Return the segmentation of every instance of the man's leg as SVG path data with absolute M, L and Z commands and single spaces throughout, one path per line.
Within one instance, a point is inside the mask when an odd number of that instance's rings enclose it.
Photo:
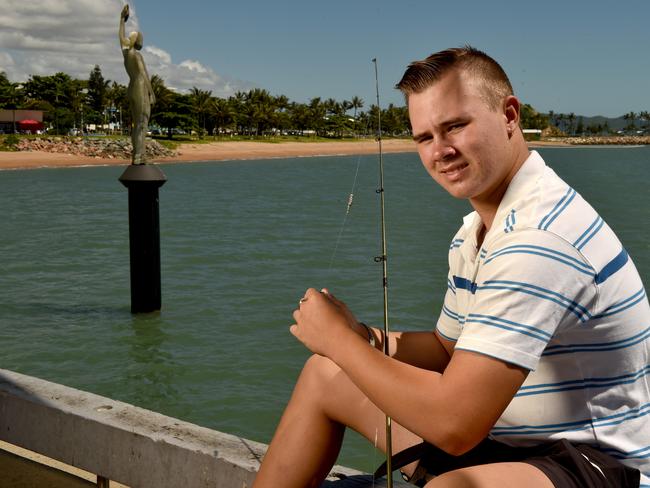
M 254 484 L 254 488 L 275 487 L 281 486 L 288 488 L 317 487 L 328 473 L 338 456 L 345 428 L 349 426 L 374 443 L 377 438 L 377 448 L 385 451 L 385 416 L 349 379 L 331 360 L 320 356 L 312 356 L 307 362 L 299 378 L 289 403 L 277 428 Z M 421 442 L 420 438 L 393 422 L 392 436 L 394 453 Z
M 499 463 L 482 465 L 465 468 L 445 473 L 435 478 L 425 485 L 426 488 L 519 488 L 523 487 L 530 488 L 554 488 L 553 484 L 541 470 L 530 464 L 512 462 L 514 463 Z

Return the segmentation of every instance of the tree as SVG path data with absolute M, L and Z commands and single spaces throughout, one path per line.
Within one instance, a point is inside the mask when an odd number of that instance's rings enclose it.
M 274 98 L 273 104 L 275 109 L 274 120 L 275 125 L 280 132 L 283 133 L 290 128 L 291 122 L 291 118 L 288 110 L 290 106 L 289 98 L 284 95 L 281 95 Z
M 87 97 L 86 90 L 87 82 L 80 80 L 72 80 L 72 83 L 68 86 L 69 93 L 66 94 L 70 102 L 70 106 L 73 116 L 73 127 L 80 127 L 83 132 L 85 123 L 84 118 L 84 110 L 87 104 Z M 80 124 L 77 126 L 77 121 Z
M 206 115 L 209 111 L 209 107 L 212 91 L 202 90 L 194 86 L 190 91 L 190 99 L 196 115 L 196 121 L 199 128 L 199 138 L 202 139 L 205 132 L 206 120 Z
M 555 114 L 553 110 L 549 110 L 548 115 L 548 120 L 550 125 L 555 126 L 556 124 L 555 118 Z
M 90 110 L 86 118 L 91 123 L 103 123 L 105 120 L 105 110 L 107 106 L 107 93 L 110 81 L 104 79 L 99 65 L 95 65 L 89 76 L 87 84 L 88 94 L 87 93 L 88 103 Z
M 569 128 L 569 133 L 572 135 L 576 134 L 575 133 L 573 124 L 575 120 L 576 115 L 572 112 L 568 114 Z
M 167 137 L 171 140 L 174 128 L 181 128 L 188 131 L 196 127 L 196 119 L 193 115 L 193 110 L 192 101 L 190 96 L 176 93 L 170 91 L 169 98 L 169 102 L 164 111 L 157 114 L 157 122 L 163 127 L 167 128 Z
M 72 110 L 72 105 L 71 95 L 80 88 L 73 79 L 62 71 L 50 76 L 42 76 L 32 75 L 23 85 L 23 89 L 27 99 L 25 103 L 26 107 L 45 111 L 44 120 L 54 126 L 55 132 L 59 134 L 64 133 L 74 126 L 75 120 L 75 116 Z
M 636 126 L 636 121 L 637 115 L 635 112 L 631 111 L 632 112 L 626 113 L 623 117 L 624 119 L 628 121 L 628 123 L 625 128 L 626 131 L 636 131 L 637 127 Z
M 245 99 L 244 112 L 247 120 L 247 124 L 250 132 L 254 131 L 256 135 L 263 134 L 274 126 L 275 118 L 275 100 L 267 90 L 255 88 L 247 93 Z
M 321 97 L 315 97 L 310 100 L 309 105 L 309 124 L 311 129 L 315 130 L 317 135 L 322 135 L 323 130 L 324 126 L 324 120 L 326 112 L 326 107 L 321 101 Z
M 8 109 L 12 109 L 13 113 L 13 132 L 16 132 L 15 110 L 19 108 L 24 102 L 24 97 L 23 92 L 19 84 L 10 82 L 5 72 L 0 72 L 0 108 Z
M 398 107 L 391 103 L 386 109 L 382 110 L 381 116 L 382 128 L 382 132 L 385 134 L 395 136 L 400 136 L 411 132 L 410 126 L 410 122 L 408 118 L 408 112 L 406 106 Z
M 355 133 L 358 129 L 357 110 L 364 107 L 364 103 L 363 99 L 357 96 L 353 96 L 350 103 L 351 103 L 351 108 L 354 110 L 353 119 L 354 117 Z
M 175 94 L 165 86 L 164 80 L 159 75 L 153 75 L 150 80 L 156 101 L 151 109 L 152 111 L 150 120 L 152 124 L 155 123 L 162 127 L 168 127 L 167 137 L 172 138 L 171 126 L 170 128 L 164 121 L 176 120 L 174 117 L 170 108 L 174 99 Z M 129 121 L 130 119 L 130 111 L 129 113 Z
M 295 102 L 290 105 L 289 109 L 290 119 L 292 126 L 296 129 L 300 131 L 301 135 L 304 135 L 304 131 L 310 128 L 309 123 L 310 125 L 311 113 L 310 108 L 305 104 Z
M 237 120 L 237 113 L 231 101 L 215 97 L 210 100 L 209 113 L 211 120 L 213 123 L 213 133 L 215 135 L 223 131 L 236 126 Z
M 110 110 L 110 122 L 120 124 L 120 130 L 123 131 L 123 125 L 130 126 L 131 117 L 129 104 L 127 96 L 127 87 L 114 81 L 113 81 L 106 94 L 107 104 Z

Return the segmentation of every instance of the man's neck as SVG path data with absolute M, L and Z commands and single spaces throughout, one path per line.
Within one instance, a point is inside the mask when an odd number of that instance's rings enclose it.
M 481 237 L 481 241 L 485 234 L 490 230 L 499 207 L 504 196 L 512 180 L 531 153 L 522 137 L 523 147 L 517 153 L 516 162 L 507 176 L 490 194 L 487 198 L 480 198 L 470 199 L 470 203 L 474 209 L 479 215 L 483 223 L 485 230 Z

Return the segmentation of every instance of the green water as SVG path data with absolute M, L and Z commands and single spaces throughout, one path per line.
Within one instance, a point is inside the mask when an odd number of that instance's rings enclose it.
M 160 191 L 163 312 L 135 317 L 130 314 L 127 193 L 117 180 L 124 168 L 108 167 L 0 172 L 0 339 L 2 346 L 0 367 L 29 374 L 124 401 L 209 427 L 268 442 L 308 352 L 287 333 L 292 311 L 306 286 L 329 287 L 367 322 L 381 324 L 381 269 L 372 259 L 379 251 L 379 237 L 376 156 L 163 165 L 168 181 Z M 414 154 L 385 155 L 391 322 L 394 329 L 427 329 L 433 326 L 445 288 L 447 244 L 469 207 L 466 202 L 452 200 L 432 183 Z M 594 205 L 622 239 L 647 285 L 650 274 L 648 188 L 650 169 L 650 147 L 631 148 L 569 148 L 540 150 L 551 166 Z M 381 459 L 355 435 L 348 437 L 339 462 L 368 470 Z M 352 210 L 346 221 L 336 255 L 331 259 L 358 164 L 359 172 Z

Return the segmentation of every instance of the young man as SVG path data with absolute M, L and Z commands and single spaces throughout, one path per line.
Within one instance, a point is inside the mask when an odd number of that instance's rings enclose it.
M 550 170 L 536 152 L 529 152 L 519 125 L 520 105 L 502 68 L 483 52 L 468 47 L 443 51 L 410 65 L 398 86 L 406 95 L 415 143 L 424 167 L 434 180 L 455 197 L 468 199 L 474 209 L 450 244 L 448 289 L 435 332 L 393 332 L 388 339 L 391 357 L 382 355 L 382 333 L 358 322 L 346 306 L 326 290 L 308 289 L 295 312 L 291 333 L 314 353 L 304 368 L 257 477 L 255 488 L 318 486 L 336 459 L 345 427 L 352 428 L 384 448 L 384 411 L 393 418 L 393 452 L 397 452 L 426 441 L 426 446 L 404 472 L 413 482 L 426 487 L 517 487 L 650 486 L 650 388 L 648 379 L 650 350 L 650 307 L 637 271 L 613 232 L 581 197 Z

